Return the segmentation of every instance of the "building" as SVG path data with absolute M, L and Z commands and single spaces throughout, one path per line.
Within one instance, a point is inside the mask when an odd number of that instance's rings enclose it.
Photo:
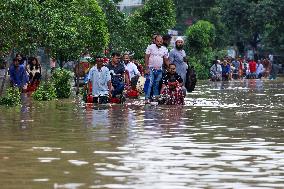
M 145 0 L 124 0 L 118 3 L 118 8 L 119 6 L 120 11 L 124 12 L 128 14 L 135 10 L 136 9 L 142 6 L 143 6 Z

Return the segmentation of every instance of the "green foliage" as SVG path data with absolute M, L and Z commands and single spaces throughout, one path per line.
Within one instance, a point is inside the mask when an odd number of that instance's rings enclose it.
M 143 7 L 135 11 L 132 15 L 127 16 L 118 10 L 113 2 L 109 0 L 100 0 L 100 3 L 104 10 L 108 21 L 108 29 L 110 33 L 110 50 L 123 52 L 124 51 L 130 51 L 135 53 L 135 58 L 140 58 L 144 57 L 144 52 L 148 44 L 150 43 L 152 35 L 155 33 L 166 34 L 168 29 L 172 28 L 175 24 L 175 10 L 174 5 L 172 0 L 148 0 Z
M 197 79 L 201 80 L 206 79 L 209 77 L 209 72 L 205 71 L 206 70 L 206 66 L 202 64 L 201 60 L 198 58 L 194 56 L 190 56 L 189 59 L 190 64 L 194 67 L 195 71 L 196 71 Z
M 0 17 L 0 54 L 7 54 L 14 48 L 26 54 L 32 53 L 32 51 L 36 50 L 40 47 L 44 47 L 54 56 L 58 59 L 63 60 L 74 59 L 78 57 L 82 51 L 88 50 L 91 52 L 103 51 L 101 50 L 108 45 L 109 37 L 105 15 L 96 0 L 71 0 L 67 1 L 49 0 L 40 1 L 36 0 L 0 0 L 0 7 L 1 12 Z
M 79 56 L 81 52 L 88 50 L 91 52 L 101 51 L 107 45 L 109 38 L 108 30 L 107 29 L 105 16 L 102 10 L 99 6 L 96 0 L 76 0 L 68 1 L 46 0 L 41 5 L 41 10 L 40 19 L 42 24 L 40 29 L 41 33 L 41 38 L 43 46 L 50 50 L 51 54 L 61 60 L 75 59 Z
M 0 0 L 0 8 L 1 12 L 0 17 L 0 53 L 7 54 L 12 50 L 10 49 L 16 48 L 24 52 L 35 49 L 37 45 L 37 39 L 39 22 L 38 17 L 40 10 L 40 6 L 37 0 Z
M 48 82 L 45 82 L 41 83 L 39 87 L 32 95 L 33 99 L 34 99 L 38 101 L 48 101 L 52 100 L 56 98 L 56 90 L 53 84 L 54 83 Z
M 254 7 L 252 5 L 249 1 L 251 0 L 245 0 L 233 1 L 235 2 L 228 0 L 221 0 L 218 5 L 221 9 L 222 11 L 220 12 L 222 17 L 222 21 L 225 23 L 228 28 L 230 35 L 231 39 L 228 40 L 237 42 L 240 41 L 249 40 L 252 36 L 252 30 L 251 17 L 251 13 Z
M 167 33 L 167 30 L 173 27 L 176 24 L 175 15 L 176 17 L 174 4 L 172 0 L 148 0 L 142 8 L 137 10 L 133 14 L 128 17 L 127 34 L 127 46 L 130 51 L 135 52 L 136 58 L 141 58 L 144 56 L 144 52 L 148 44 L 150 43 L 152 35 L 156 33 L 163 34 Z
M 56 69 L 52 75 L 51 80 L 46 82 L 41 83 L 38 89 L 32 95 L 35 100 L 40 101 L 48 101 L 52 100 L 56 98 L 69 98 L 71 94 L 71 81 L 70 83 L 71 76 L 71 72 L 67 70 L 63 69 Z
M 202 21 L 199 21 L 187 29 L 186 36 L 187 38 L 185 46 L 190 55 L 189 60 L 191 65 L 192 64 L 193 65 L 196 71 L 197 77 L 199 79 L 207 79 L 209 76 L 209 70 L 210 66 L 215 54 L 213 51 L 213 46 L 215 38 L 215 29 L 214 25 L 207 21 L 200 20 Z
M 71 72 L 67 70 L 63 69 L 56 69 L 51 78 L 52 82 L 53 83 L 56 90 L 56 94 L 57 98 L 69 98 L 71 94 L 71 81 L 70 83 L 71 76 Z
M 263 18 L 264 21 L 265 19 L 264 27 L 261 31 L 262 37 L 263 35 L 263 40 L 264 48 L 268 50 L 275 51 L 284 52 L 284 13 L 283 15 L 284 9 L 284 0 L 264 0 L 259 3 L 262 3 L 261 7 L 265 7 L 265 9 L 261 9 L 259 12 L 261 11 L 259 18 Z
M 263 48 L 271 51 L 275 51 L 284 50 L 284 21 L 284 0 L 260 0 L 256 1 L 252 0 L 241 0 L 237 1 L 223 0 L 219 0 L 216 5 L 220 10 L 218 14 L 220 15 L 222 23 L 224 24 L 228 31 L 227 40 L 227 44 L 233 44 L 242 43 L 246 45 L 246 46 L 251 45 L 257 51 L 257 46 L 260 42 Z M 256 37 L 260 35 L 260 40 Z
M 210 11 L 210 8 L 214 7 L 216 4 L 216 0 L 174 0 L 175 6 L 176 7 L 177 21 L 175 28 L 182 33 L 184 33 L 190 24 L 192 24 L 201 19 L 205 19 Z
M 107 24 L 108 30 L 110 34 L 110 39 L 109 48 L 111 52 L 116 51 L 120 52 L 125 50 L 126 43 L 125 39 L 125 35 L 127 32 L 126 27 L 127 23 L 125 14 L 118 10 L 114 3 L 109 0 L 99 0 L 100 4 L 102 8 L 105 13 L 107 21 Z
M 207 21 L 200 20 L 195 24 L 188 28 L 188 29 L 186 32 L 186 38 L 187 36 L 186 45 L 186 49 L 188 49 L 190 53 L 195 54 L 201 54 L 205 50 L 212 47 L 216 36 L 215 33 L 215 29 L 214 25 Z
M 18 88 L 8 88 L 6 92 L 6 95 L 4 97 L 0 98 L 0 105 L 11 106 L 15 106 L 20 105 L 21 101 L 20 94 L 21 94 Z

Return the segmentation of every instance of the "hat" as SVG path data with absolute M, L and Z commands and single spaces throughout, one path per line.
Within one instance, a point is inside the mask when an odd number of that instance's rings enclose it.
M 182 41 L 183 42 L 184 41 L 182 37 L 177 37 L 176 42 L 178 41 Z

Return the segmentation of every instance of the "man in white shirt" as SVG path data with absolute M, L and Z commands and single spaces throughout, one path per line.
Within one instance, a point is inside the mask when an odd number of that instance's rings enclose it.
M 149 74 L 150 83 L 149 84 L 147 90 L 146 88 L 145 97 L 146 103 L 149 103 L 152 87 L 153 89 L 153 95 L 154 97 L 159 96 L 160 92 L 159 87 L 160 82 L 162 78 L 162 68 L 164 63 L 168 68 L 169 64 L 168 55 L 168 49 L 165 47 L 161 45 L 163 45 L 163 41 L 162 36 L 158 35 L 157 35 L 155 39 L 155 44 L 152 44 L 147 47 L 145 57 L 146 74 Z
M 138 70 L 137 66 L 132 62 L 130 60 L 129 54 L 127 53 L 126 52 L 123 56 L 123 61 L 125 68 L 125 69 L 127 72 L 129 77 L 129 81 L 131 84 L 131 86 L 136 86 L 138 79 L 141 75 L 139 71 Z
M 219 62 L 219 60 L 215 60 L 214 59 L 213 64 L 210 69 L 211 80 L 214 81 L 221 81 L 222 79 L 222 68 Z
M 256 70 L 256 74 L 258 79 L 261 79 L 262 75 L 263 77 L 264 67 L 260 60 L 258 60 L 257 63 Z
M 92 86 L 92 94 L 94 98 L 93 102 L 96 103 L 106 103 L 108 102 L 108 98 L 112 96 L 112 90 L 111 77 L 109 69 L 105 66 L 103 64 L 103 58 L 99 56 L 97 56 L 96 61 L 96 65 L 91 68 L 88 75 L 88 79 L 87 82 L 91 82 Z

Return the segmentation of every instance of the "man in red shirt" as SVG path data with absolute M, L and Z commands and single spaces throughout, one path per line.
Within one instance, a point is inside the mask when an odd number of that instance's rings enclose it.
M 257 78 L 256 77 L 256 71 L 257 65 L 255 61 L 253 60 L 255 59 L 253 59 L 249 61 L 249 73 L 248 78 L 253 79 Z

